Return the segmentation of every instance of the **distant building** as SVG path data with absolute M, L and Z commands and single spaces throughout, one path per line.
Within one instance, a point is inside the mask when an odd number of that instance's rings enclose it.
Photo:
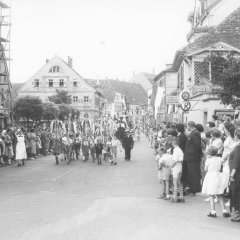
M 161 122 L 163 121 L 170 122 L 177 121 L 176 115 L 175 115 L 178 103 L 178 98 L 176 90 L 177 90 L 178 84 L 178 76 L 177 72 L 173 69 L 171 65 L 168 64 L 166 69 L 161 72 L 155 77 L 154 81 L 157 85 L 156 99 L 155 97 L 154 101 L 153 99 L 155 108 L 154 111 L 157 122 Z
M 51 59 L 46 61 L 46 64 L 25 83 L 23 84 L 17 92 L 19 97 L 28 96 L 37 96 L 44 102 L 48 101 L 48 97 L 56 94 L 56 90 L 65 90 L 71 95 L 72 99 L 72 105 L 79 109 L 82 115 L 88 113 L 90 117 L 95 117 L 99 116 L 99 112 L 102 105 L 102 98 L 100 92 L 95 89 L 91 84 L 83 79 L 73 68 L 72 64 L 72 60 L 69 56 L 68 63 L 63 60 L 59 56 L 55 56 Z
M 155 84 L 153 80 L 156 76 L 155 74 L 148 73 L 142 72 L 138 72 L 140 73 L 134 74 L 134 75 L 129 81 L 129 82 L 139 84 L 141 85 L 146 93 L 148 93 L 148 91 L 152 89 L 153 85 Z
M 104 111 L 112 116 L 125 115 L 123 114 L 137 115 L 141 114 L 147 109 L 148 101 L 147 95 L 146 93 L 140 84 L 126 82 L 122 81 L 114 80 L 98 80 L 100 81 L 92 80 L 88 81 L 95 86 L 102 94 L 106 102 Z

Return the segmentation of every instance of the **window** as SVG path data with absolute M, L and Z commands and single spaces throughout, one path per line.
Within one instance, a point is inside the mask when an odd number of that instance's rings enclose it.
M 210 67 L 209 62 L 194 62 L 194 75 L 195 85 L 201 86 L 202 85 L 209 85 L 210 81 Z
M 77 81 L 74 81 L 73 83 L 73 87 L 77 87 L 78 85 Z
M 78 96 L 73 96 L 73 104 L 76 105 L 77 105 L 78 101 Z
M 64 87 L 64 79 L 60 79 L 59 82 L 59 87 Z
M 53 87 L 53 79 L 49 79 L 49 87 Z
M 59 72 L 60 71 L 60 67 L 58 66 L 53 66 L 50 70 L 49 72 L 54 73 Z
M 40 86 L 39 79 L 35 79 L 34 82 L 34 87 L 39 87 Z
M 84 96 L 84 101 L 85 105 L 87 103 L 89 103 L 89 97 L 88 96 Z

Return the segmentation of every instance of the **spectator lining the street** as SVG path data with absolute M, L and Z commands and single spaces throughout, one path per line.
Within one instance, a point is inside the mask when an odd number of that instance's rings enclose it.
M 182 168 L 183 156 L 183 151 L 180 149 L 179 144 L 179 140 L 178 138 L 174 138 L 172 142 L 173 148 L 173 153 L 172 158 L 173 162 L 172 167 L 173 185 L 173 196 L 171 200 L 171 202 L 181 202 L 181 203 L 185 202 L 184 198 L 183 197 L 183 187 L 181 183 Z M 178 192 L 180 196 L 178 199 Z
M 159 181 L 162 186 L 163 192 L 162 190 L 162 194 L 159 198 L 159 199 L 170 200 L 170 185 L 171 167 L 173 162 L 172 160 L 172 156 L 168 153 L 164 147 L 160 147 L 158 151 L 158 155 L 156 156 L 156 160 L 158 164 L 158 177 Z
M 201 186 L 200 184 L 201 180 L 201 176 L 200 169 L 202 153 L 201 142 L 201 137 L 199 132 L 195 127 L 195 122 L 189 121 L 188 124 L 188 130 L 189 134 L 184 153 L 184 159 L 187 163 L 188 169 L 188 176 L 190 191 L 193 196 L 197 193 L 201 191 Z
M 221 188 L 221 174 L 220 172 L 222 164 L 222 160 L 218 155 L 218 148 L 214 146 L 212 146 L 208 148 L 207 155 L 207 159 L 205 163 L 205 171 L 207 172 L 203 182 L 202 193 L 210 196 L 210 212 L 207 217 L 212 217 L 216 218 L 217 217 L 215 209 L 215 203 L 214 199 L 216 195 L 217 196 L 221 206 L 223 213 L 223 217 L 228 218 L 226 217 L 231 217 L 230 213 L 225 209 L 225 206 L 222 194 L 223 194 L 223 192 Z
M 27 159 L 27 155 L 25 141 L 25 135 L 23 133 L 22 129 L 19 129 L 17 133 L 17 137 L 16 154 L 16 160 L 18 164 L 18 166 L 24 166 L 25 164 L 25 160 Z

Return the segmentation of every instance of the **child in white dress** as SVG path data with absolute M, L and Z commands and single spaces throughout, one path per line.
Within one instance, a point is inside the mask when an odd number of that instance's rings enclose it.
M 207 172 L 203 182 L 202 193 L 205 194 L 209 195 L 210 199 L 210 208 L 211 210 L 207 217 L 212 217 L 216 218 L 217 217 L 215 209 L 215 204 L 214 200 L 215 194 L 218 198 L 223 212 L 223 217 L 229 217 L 231 216 L 229 212 L 225 209 L 223 197 L 222 195 L 223 193 L 221 185 L 221 172 L 220 174 L 222 163 L 222 159 L 219 157 L 217 157 L 218 153 L 218 148 L 214 146 L 212 146 L 208 148 L 207 154 L 207 158 L 205 164 L 205 171 Z
M 117 156 L 118 150 L 122 151 L 121 144 L 120 142 L 114 134 L 114 136 L 112 142 L 112 150 L 113 164 L 116 165 L 117 165 Z
M 158 154 L 157 158 L 158 162 L 158 178 L 162 184 L 163 188 L 163 193 L 160 197 L 160 199 L 169 200 L 170 200 L 170 191 L 169 182 L 171 174 L 171 167 L 173 162 L 172 160 L 172 156 L 168 153 L 167 153 L 165 148 L 164 147 L 160 147 L 159 151 L 158 149 Z

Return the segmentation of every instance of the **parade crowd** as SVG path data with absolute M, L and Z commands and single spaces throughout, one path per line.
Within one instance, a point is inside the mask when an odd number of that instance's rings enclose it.
M 156 128 L 151 128 L 146 124 L 144 130 L 149 138 L 150 145 L 154 150 L 156 157 L 158 173 L 158 178 L 162 189 L 160 199 L 167 200 L 173 203 L 184 203 L 186 195 L 194 196 L 198 193 L 208 196 L 205 200 L 210 202 L 210 211 L 208 217 L 217 218 L 215 204 L 219 203 L 221 207 L 223 217 L 228 218 L 235 214 L 231 221 L 236 222 L 240 222 L 240 119 L 234 120 L 230 115 L 224 116 L 219 120 L 214 114 L 212 121 L 207 123 L 206 129 L 200 124 L 190 121 L 186 125 L 179 123 L 164 123 Z
M 240 223 L 240 119 L 233 120 L 231 116 L 225 116 L 220 119 L 213 115 L 213 121 L 207 123 L 206 129 L 200 124 L 190 121 L 185 125 L 181 123 L 164 123 L 155 129 L 143 122 L 135 123 L 127 117 L 99 119 L 95 121 L 90 120 L 87 114 L 82 120 L 70 119 L 62 122 L 56 119 L 49 123 L 24 127 L 14 127 L 3 130 L 0 139 L 0 161 L 2 165 L 24 166 L 27 159 L 34 160 L 38 157 L 53 154 L 57 165 L 63 162 L 69 164 L 74 160 L 81 160 L 85 162 L 90 160 L 98 165 L 102 165 L 103 161 L 111 165 L 117 165 L 119 151 L 125 151 L 125 161 L 131 161 L 131 151 L 134 146 L 133 134 L 140 141 L 140 128 L 149 137 L 150 147 L 154 149 L 157 163 L 158 177 L 162 190 L 159 198 L 174 203 L 184 203 L 186 195 L 195 196 L 198 192 L 208 196 L 205 200 L 210 202 L 210 211 L 208 217 L 217 218 L 215 206 L 217 202 L 221 205 L 223 218 L 228 218 L 235 214 L 231 221 Z
M 94 121 L 90 120 L 87 114 L 86 114 L 83 120 L 68 120 L 64 121 L 54 120 L 50 123 L 45 123 L 40 125 L 34 124 L 24 127 L 12 127 L 2 131 L 0 139 L 0 159 L 1 165 L 24 166 L 25 164 L 25 160 L 34 160 L 38 157 L 45 156 L 49 154 L 55 155 L 56 164 L 58 164 L 62 161 L 69 163 L 74 160 L 82 160 L 85 162 L 90 159 L 100 165 L 102 165 L 102 159 L 108 162 L 112 165 L 117 165 L 117 156 L 118 152 L 124 150 L 125 152 L 125 160 L 130 162 L 131 156 L 131 151 L 134 145 L 133 137 L 131 136 L 136 132 L 140 136 L 139 130 L 133 128 L 132 122 L 127 118 L 121 117 L 117 119 L 107 118 L 103 120 L 98 120 Z

